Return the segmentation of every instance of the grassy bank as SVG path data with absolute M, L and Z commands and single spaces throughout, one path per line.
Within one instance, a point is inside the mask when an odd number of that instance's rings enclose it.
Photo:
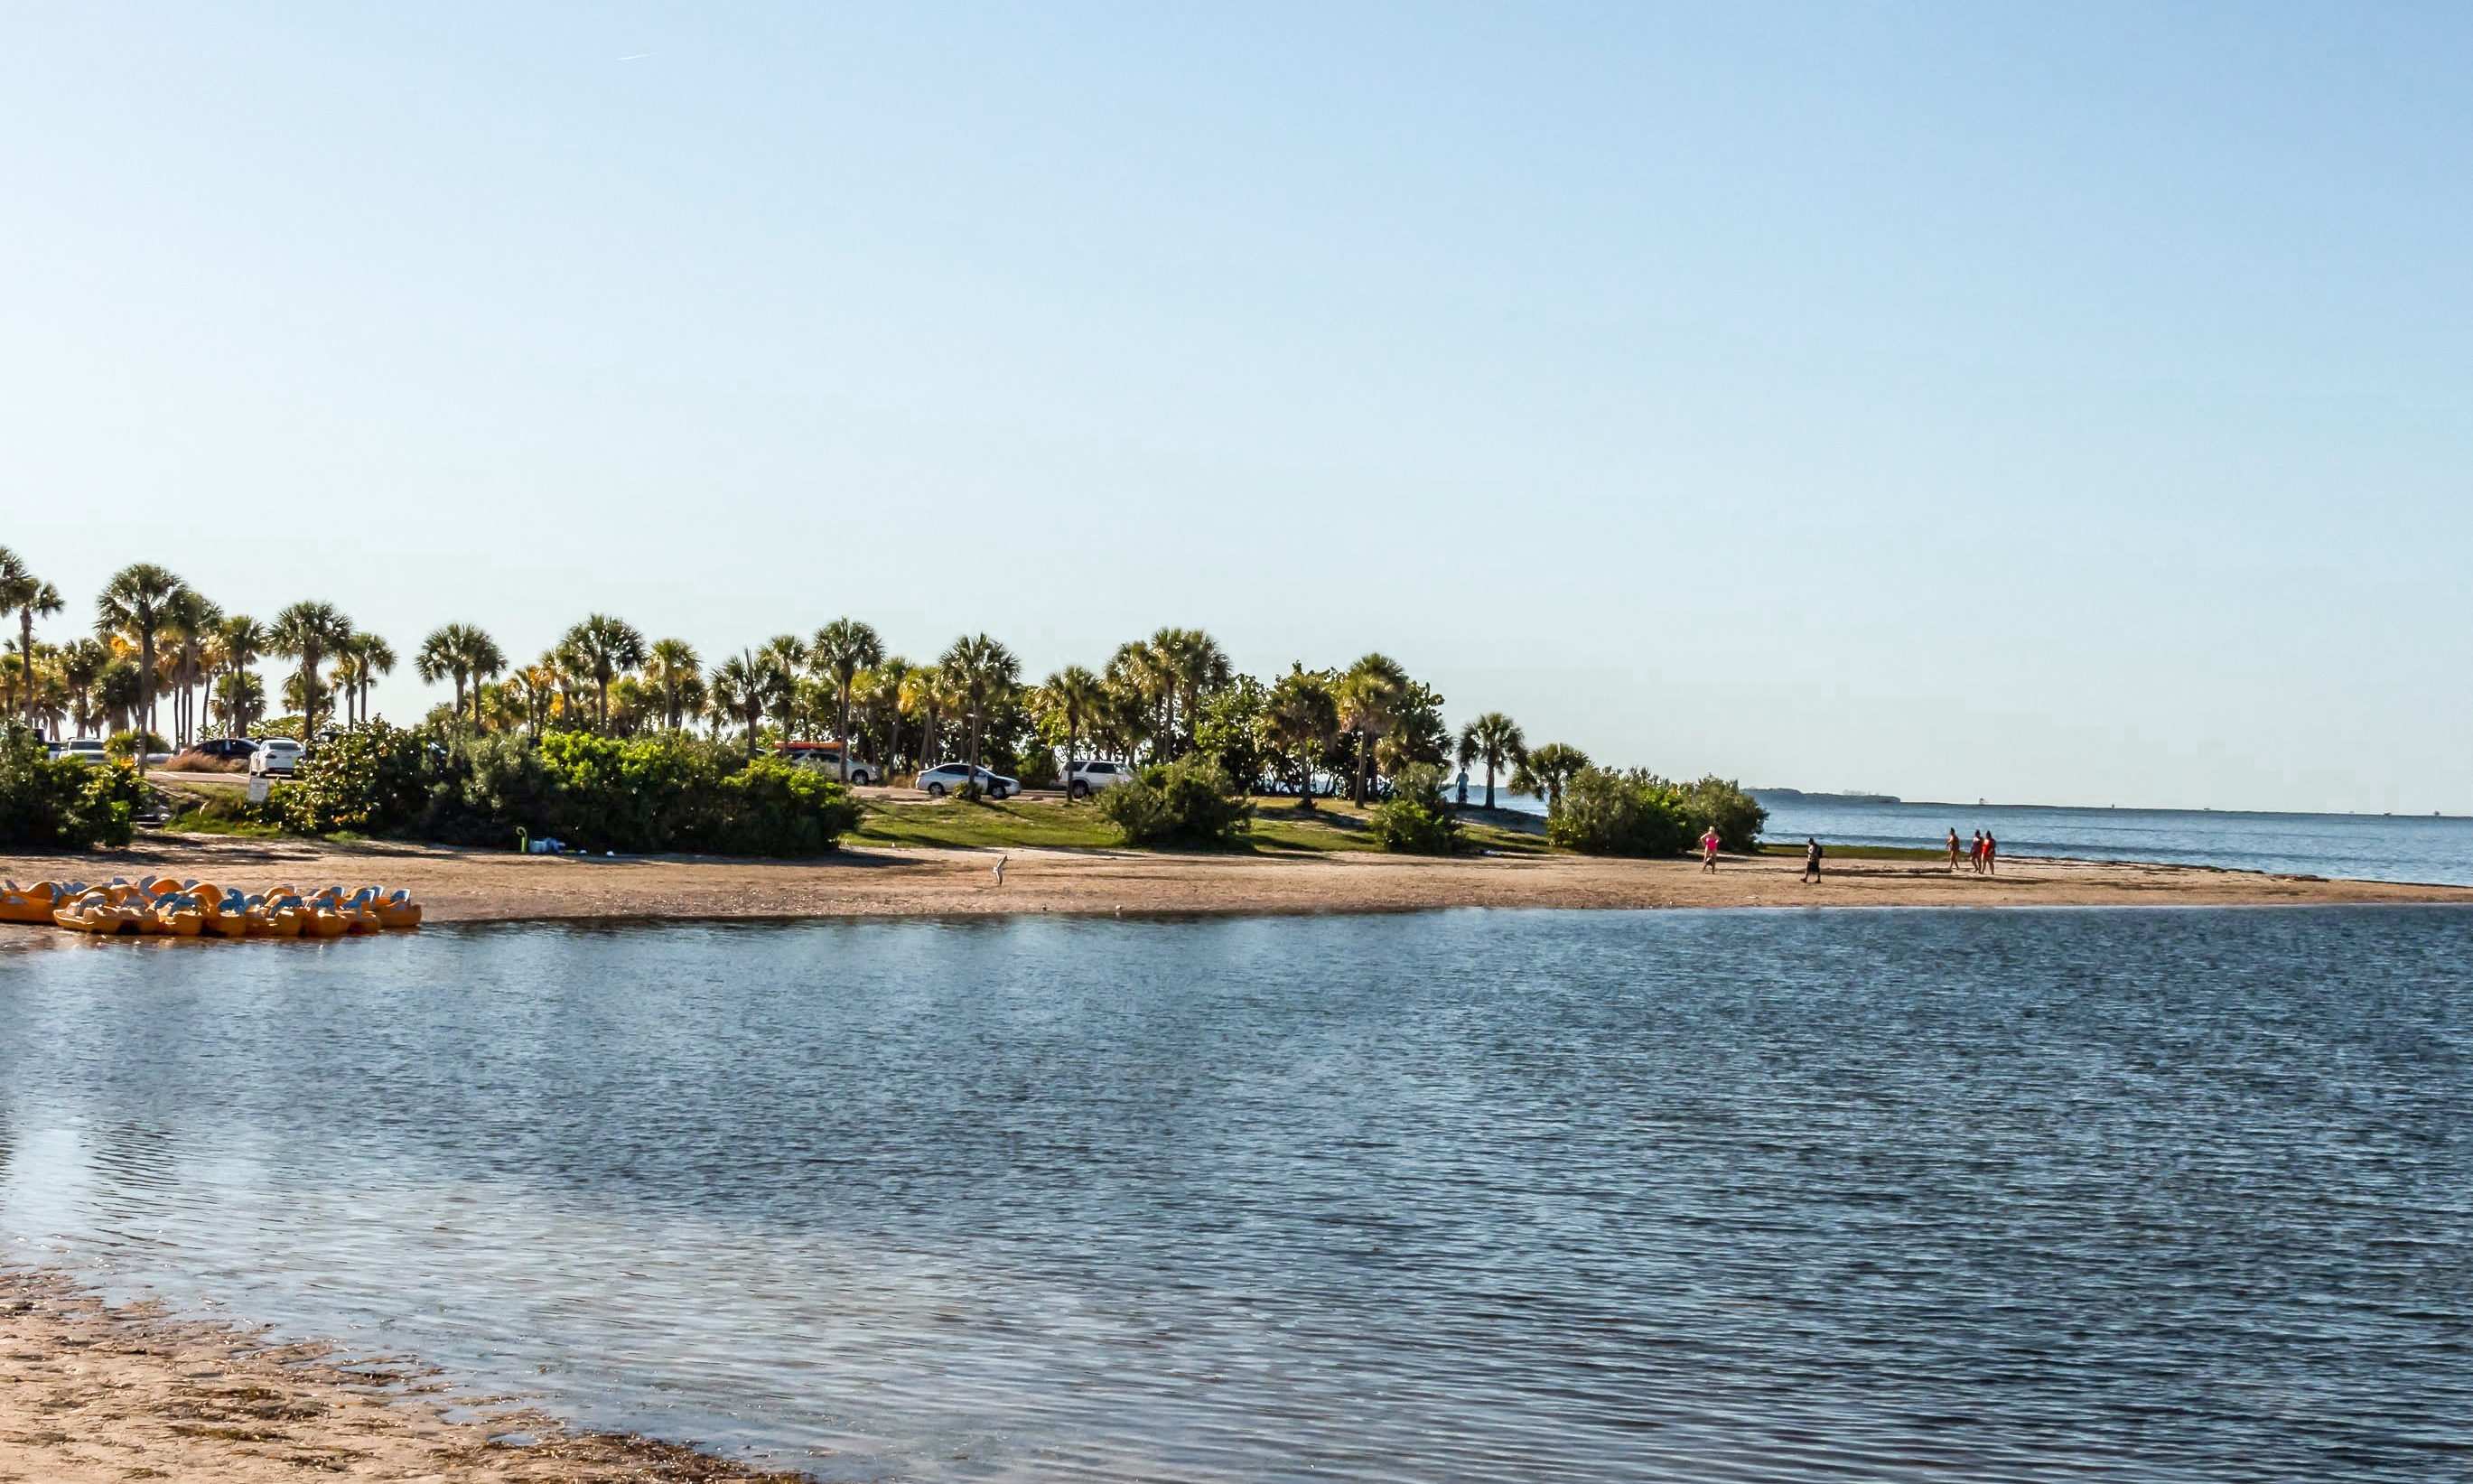
M 1041 847 L 1100 849 L 1123 848 L 1120 835 L 1091 802 L 1018 799 L 997 802 L 871 799 L 865 802 L 859 826 L 845 840 L 853 845 L 983 848 Z M 1313 811 L 1299 810 L 1292 800 L 1259 801 L 1250 847 L 1257 852 L 1330 852 L 1377 850 L 1367 826 L 1367 811 L 1339 801 L 1318 801 Z M 1468 850 L 1527 854 L 1545 853 L 1542 823 L 1513 812 L 1472 810 L 1462 820 Z

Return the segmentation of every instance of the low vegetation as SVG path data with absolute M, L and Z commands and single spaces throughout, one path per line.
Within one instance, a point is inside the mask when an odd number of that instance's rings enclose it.
M 0 724 L 0 847 L 44 850 L 77 850 L 126 845 L 132 838 L 136 818 L 149 798 L 144 784 L 126 767 L 53 759 L 41 740 L 23 725 Z

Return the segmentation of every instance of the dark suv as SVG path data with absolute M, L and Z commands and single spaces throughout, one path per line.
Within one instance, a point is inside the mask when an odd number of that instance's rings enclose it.
M 245 762 L 258 749 L 258 742 L 243 738 L 218 738 L 197 742 L 189 750 L 222 761 Z

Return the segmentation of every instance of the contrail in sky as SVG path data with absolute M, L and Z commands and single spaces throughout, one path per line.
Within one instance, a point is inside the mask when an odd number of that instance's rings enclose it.
M 621 61 L 645 59 L 656 54 L 635 54 L 616 59 Z

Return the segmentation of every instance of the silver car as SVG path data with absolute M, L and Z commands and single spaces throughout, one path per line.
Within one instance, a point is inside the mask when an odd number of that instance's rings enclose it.
M 972 776 L 971 766 L 964 762 L 950 762 L 924 771 L 918 777 L 916 786 L 934 797 L 941 798 L 951 792 L 958 791 Z M 1018 779 L 995 774 L 982 766 L 975 777 L 985 797 L 1001 800 L 1020 794 L 1020 785 Z

